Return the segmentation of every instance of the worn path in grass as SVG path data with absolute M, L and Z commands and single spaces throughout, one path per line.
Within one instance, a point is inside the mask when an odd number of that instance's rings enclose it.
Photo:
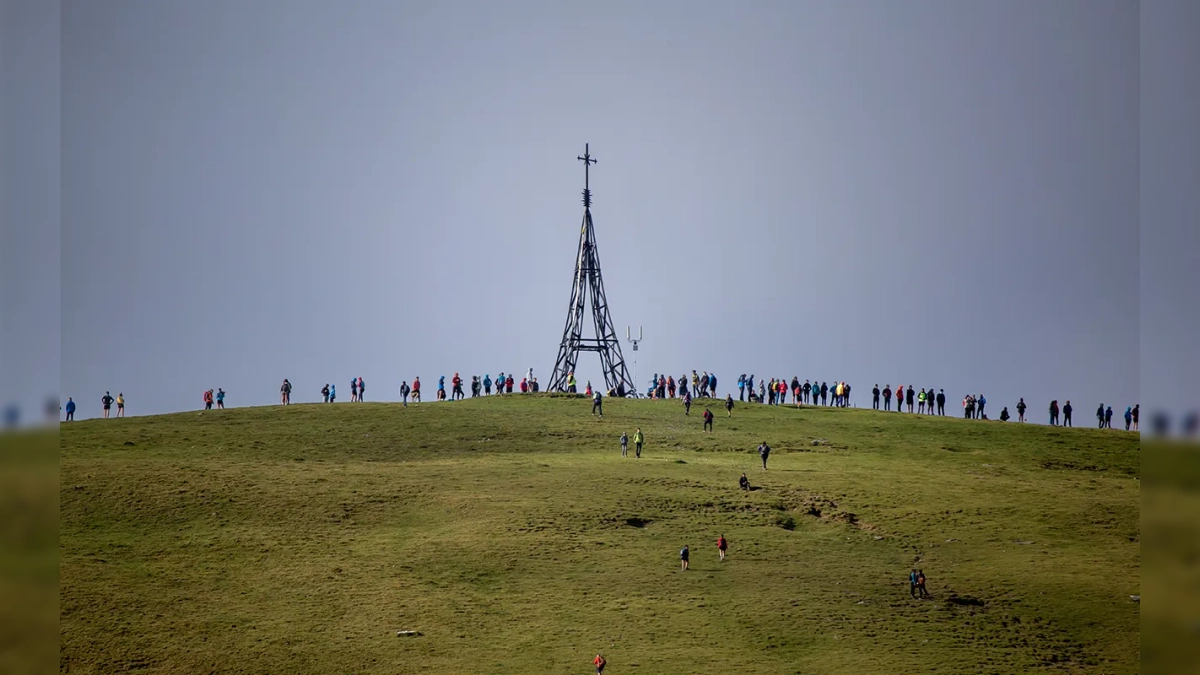
M 687 418 L 674 402 L 606 400 L 603 420 L 591 417 L 585 399 L 517 395 L 452 403 L 295 405 L 64 424 L 61 437 L 60 669 L 64 672 L 225 673 L 582 673 L 598 651 L 607 657 L 610 673 L 909 673 L 1138 672 L 1139 566 L 1139 438 L 1120 431 L 1051 428 L 866 411 L 738 405 L 731 420 L 714 400 L 715 434 L 701 433 L 702 400 Z M 640 426 L 648 438 L 642 460 L 620 458 L 618 437 Z M 906 574 L 915 565 L 927 573 L 932 599 L 910 600 Z M 773 447 L 768 471 L 761 470 L 755 448 L 764 439 Z M 692 548 L 691 571 L 680 572 L 677 553 L 685 542 Z M 714 542 L 722 532 L 731 542 L 727 561 L 719 563 Z M 736 486 L 744 470 L 756 489 L 746 494 Z

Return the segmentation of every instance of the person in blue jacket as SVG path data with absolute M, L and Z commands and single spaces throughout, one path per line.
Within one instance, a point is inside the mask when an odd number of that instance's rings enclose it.
M 70 396 L 67 401 L 65 406 L 66 418 L 67 421 L 73 421 L 76 408 L 76 405 Z
M 437 400 L 445 400 L 445 375 L 439 377 L 438 387 L 437 394 Z
M 485 374 L 484 378 L 482 382 L 485 396 L 490 395 L 491 391 L 492 381 L 489 374 Z
M 330 387 L 329 402 L 331 403 L 335 402 L 336 396 L 336 385 L 331 384 Z

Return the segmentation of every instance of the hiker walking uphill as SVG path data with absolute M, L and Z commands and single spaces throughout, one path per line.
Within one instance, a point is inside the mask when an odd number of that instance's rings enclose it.
M 685 416 L 690 415 L 690 407 L 692 402 L 692 398 L 690 392 L 685 391 L 682 399 L 683 405 L 685 409 Z
M 627 433 L 623 431 L 620 438 L 621 452 L 621 457 L 627 457 L 628 447 L 628 438 Z
M 734 406 L 734 402 L 731 394 L 728 394 L 725 402 L 725 406 L 727 413 L 727 417 L 731 417 L 731 412 Z
M 926 578 L 922 570 L 918 569 L 917 572 L 917 589 L 921 597 L 929 597 L 929 594 L 926 588 Z
M 602 400 L 601 393 L 598 389 L 593 392 L 592 399 L 593 403 L 592 412 L 593 415 L 597 415 L 602 418 Z
M 706 408 L 703 414 L 704 426 L 703 428 L 705 432 L 712 432 L 713 426 L 713 415 L 710 410 Z
M 595 666 L 597 675 L 602 675 L 604 669 L 606 665 L 606 661 L 602 655 L 597 654 L 593 661 L 593 665 Z
M 411 389 L 406 381 L 402 381 L 399 390 L 400 395 L 402 399 L 403 406 L 407 408 L 408 399 Z
M 635 431 L 634 439 L 635 449 L 635 458 L 640 458 L 644 441 L 644 436 L 639 426 Z
M 723 534 L 722 533 L 717 540 L 717 546 L 719 554 L 719 558 L 722 563 L 725 559 L 728 543 Z
M 757 449 L 761 459 L 763 471 L 767 469 L 767 464 L 769 456 L 771 450 L 764 440 Z

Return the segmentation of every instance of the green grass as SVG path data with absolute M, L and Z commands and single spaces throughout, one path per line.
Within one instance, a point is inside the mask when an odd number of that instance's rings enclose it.
M 729 420 L 717 408 L 716 434 L 701 433 L 700 404 L 689 418 L 672 402 L 606 400 L 603 421 L 580 398 L 517 395 L 455 403 L 298 405 L 72 423 L 63 427 L 61 453 L 60 670 L 64 672 L 243 673 L 586 673 L 597 651 L 607 656 L 610 673 L 1022 673 L 1034 671 L 1129 673 L 1138 672 L 1140 565 L 1138 437 L 1121 431 L 1053 428 L 851 410 L 738 406 Z M 648 440 L 641 460 L 620 458 L 618 437 L 640 425 Z M 933 598 L 910 600 L 906 576 L 913 565 L 925 569 Z M 765 439 L 773 448 L 768 472 L 762 471 L 754 448 Z M 691 570 L 681 573 L 676 554 L 685 542 L 692 546 Z M 730 542 L 729 559 L 719 564 L 714 541 L 723 532 Z M 758 489 L 747 494 L 736 487 L 743 470 Z M 396 637 L 397 630 L 420 630 L 420 637 Z

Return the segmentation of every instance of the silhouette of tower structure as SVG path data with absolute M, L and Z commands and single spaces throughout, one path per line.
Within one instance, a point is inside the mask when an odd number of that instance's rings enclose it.
M 580 351 L 593 351 L 599 353 L 606 389 L 627 392 L 635 385 L 630 378 L 610 314 L 604 289 L 591 212 L 590 168 L 597 160 L 590 155 L 589 147 L 585 143 L 585 154 L 576 159 L 585 162 L 585 188 L 583 192 L 584 211 L 570 300 L 562 339 L 548 391 L 567 391 L 568 375 L 575 371 Z M 595 338 L 583 338 L 584 308 L 590 293 Z

